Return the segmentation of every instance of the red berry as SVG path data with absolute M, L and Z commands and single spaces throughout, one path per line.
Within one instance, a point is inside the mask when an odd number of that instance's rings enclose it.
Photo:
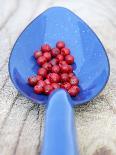
M 44 56 L 40 56 L 37 60 L 37 63 L 40 65 L 42 65 L 47 62 L 47 60 Z
M 50 52 L 51 48 L 49 44 L 45 44 L 41 46 L 41 51 L 44 52 Z
M 34 92 L 37 94 L 43 93 L 44 89 L 44 88 L 39 85 L 35 85 L 34 88 Z
M 70 79 L 72 77 L 74 76 L 74 73 L 70 73 L 68 74 Z
M 64 56 L 60 54 L 58 54 L 57 57 L 56 57 L 59 62 L 64 60 Z
M 47 77 L 45 78 L 50 79 L 52 73 L 47 74 Z
M 60 67 L 58 65 L 54 65 L 52 68 L 52 72 L 55 73 L 59 73 L 60 71 Z
M 38 75 L 41 75 L 44 79 L 47 75 L 47 70 L 44 68 L 40 68 L 38 71 Z
M 52 56 L 55 57 L 59 54 L 60 54 L 60 50 L 57 48 L 53 48 L 51 51 Z
M 73 72 L 73 67 L 70 65 L 68 65 L 69 73 Z
M 47 84 L 51 84 L 50 80 L 48 79 L 47 79 L 43 81 Z
M 44 89 L 44 93 L 47 95 L 49 95 L 53 90 L 53 89 L 52 85 L 45 85 Z
M 69 64 L 73 64 L 74 62 L 74 57 L 72 55 L 69 55 L 65 56 L 65 61 Z
M 79 81 L 76 76 L 72 76 L 74 77 L 71 77 L 70 81 L 71 85 L 78 85 Z
M 53 66 L 49 63 L 45 63 L 45 65 L 44 63 L 42 67 L 46 69 L 47 71 L 51 71 L 52 67 Z
M 62 65 L 67 65 L 66 61 L 60 61 L 59 64 L 60 68 Z
M 58 64 L 58 60 L 54 58 L 54 60 L 53 58 L 50 62 L 53 66 Z
M 77 87 L 73 86 L 68 90 L 68 91 L 71 96 L 75 96 L 78 95 L 78 94 L 80 91 L 79 87 L 75 86 Z
M 35 86 L 36 85 L 38 81 L 36 77 L 37 76 L 32 76 L 28 78 L 28 82 L 30 86 Z
M 61 87 L 67 90 L 69 90 L 71 88 L 71 84 L 68 82 L 67 82 L 63 84 L 62 85 Z
M 37 81 L 42 80 L 43 80 L 43 77 L 39 75 L 36 76 L 37 80 Z
M 65 56 L 70 54 L 70 49 L 66 48 L 62 48 L 61 50 L 61 54 Z
M 56 43 L 56 47 L 60 49 L 64 48 L 65 47 L 65 43 L 63 41 L 59 41 Z
M 63 65 L 59 68 L 61 68 L 61 72 L 64 73 L 68 73 L 69 72 L 69 68 L 67 64 Z
M 59 87 L 61 86 L 57 83 L 52 83 L 52 87 L 55 89 L 61 88 Z
M 47 52 L 46 52 L 42 55 L 48 60 L 46 61 L 50 61 L 51 59 L 51 53 Z
M 42 87 L 46 86 L 45 85 L 45 81 L 41 80 L 39 81 L 38 81 L 37 85 L 41 86 Z
M 40 51 L 35 51 L 34 54 L 35 59 L 40 58 L 38 57 L 42 56 L 42 52 Z
M 51 73 L 50 77 L 50 81 L 53 83 L 57 83 L 60 82 L 60 76 L 59 75 L 55 73 Z
M 61 73 L 61 80 L 62 82 L 66 82 L 69 81 L 69 77 L 67 73 L 63 73 L 62 75 Z

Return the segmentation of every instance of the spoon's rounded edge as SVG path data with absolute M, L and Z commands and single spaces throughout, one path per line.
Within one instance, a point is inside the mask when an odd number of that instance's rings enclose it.
M 36 104 L 41 104 L 45 105 L 47 103 L 44 101 L 37 100 L 33 98 L 32 98 L 29 96 L 27 94 L 17 87 L 17 86 L 11 75 L 10 68 L 10 62 L 14 47 L 15 47 L 15 45 L 18 41 L 20 37 L 27 28 L 37 19 L 40 15 L 44 13 L 50 9 L 56 8 L 60 8 L 65 9 L 69 11 L 79 18 L 79 19 L 83 21 L 83 23 L 85 23 L 88 27 L 94 34 L 100 43 L 102 47 L 102 48 L 104 51 L 107 59 L 108 65 L 108 73 L 106 79 L 106 81 L 103 86 L 98 92 L 98 93 L 92 96 L 91 99 L 86 99 L 82 102 L 83 101 L 72 101 L 72 102 L 74 106 L 79 105 L 87 104 L 88 102 L 92 100 L 97 96 L 98 96 L 100 92 L 104 89 L 109 79 L 110 75 L 110 63 L 108 57 L 108 56 L 104 47 L 101 41 L 96 34 L 92 29 L 92 28 L 89 27 L 87 23 L 78 16 L 73 12 L 70 10 L 64 7 L 60 6 L 53 6 L 55 7 L 51 7 L 47 9 L 38 16 L 28 24 L 25 28 L 20 34 L 15 43 L 12 49 L 9 57 L 8 68 L 10 78 L 16 89 L 24 96 L 28 98 L 34 102 Z

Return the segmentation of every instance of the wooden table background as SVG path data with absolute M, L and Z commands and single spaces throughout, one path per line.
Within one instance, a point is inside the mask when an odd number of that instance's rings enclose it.
M 64 6 L 72 10 L 84 20 L 97 34 L 103 43 L 106 49 L 109 59 L 110 59 L 111 71 L 110 79 L 104 91 L 97 97 L 91 102 L 84 106 L 79 107 L 75 108 L 76 129 L 78 130 L 78 138 L 80 151 L 80 155 L 116 155 L 116 0 L 60 0 L 56 1 L 48 0 L 0 0 L 0 155 L 37 155 L 40 150 L 42 140 L 43 136 L 44 116 L 44 107 L 35 105 L 30 101 L 24 97 L 19 94 L 12 84 L 9 78 L 8 71 L 8 58 L 11 51 L 12 47 L 18 36 L 25 27 L 38 15 L 44 10 L 52 6 Z

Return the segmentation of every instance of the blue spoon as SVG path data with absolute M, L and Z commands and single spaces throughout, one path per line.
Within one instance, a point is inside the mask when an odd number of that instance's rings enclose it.
M 108 80 L 110 70 L 108 58 L 106 54 L 105 50 L 102 44 L 96 35 L 87 24 L 72 12 L 65 8 L 59 7 L 54 7 L 47 10 L 40 15 L 33 21 L 29 24 L 19 37 L 16 42 L 11 53 L 9 61 L 9 71 L 11 79 L 18 91 L 28 98 L 34 102 L 38 104 L 46 104 L 47 106 L 45 132 L 43 144 L 41 151 L 41 155 L 79 155 L 78 148 L 76 142 L 76 138 L 74 122 L 74 116 L 72 106 L 85 104 L 91 100 L 99 94 L 105 86 Z M 38 67 L 33 57 L 33 51 L 40 48 L 43 43 L 49 43 L 53 48 L 58 40 L 63 40 L 66 44 L 71 50 L 71 54 L 75 57 L 74 72 L 78 77 L 80 81 L 80 88 L 81 90 L 79 95 L 71 98 L 65 90 L 61 89 L 54 92 L 49 97 L 44 95 L 38 95 L 34 94 L 33 89 L 27 83 L 27 77 L 37 73 Z

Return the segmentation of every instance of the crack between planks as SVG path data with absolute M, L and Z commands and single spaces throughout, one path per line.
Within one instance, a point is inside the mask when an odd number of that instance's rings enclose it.
M 21 135 L 24 128 L 25 124 L 31 110 L 32 111 L 35 107 L 35 105 L 34 105 L 28 110 L 27 110 L 26 114 L 21 127 L 19 133 L 15 147 L 14 152 L 13 150 L 13 155 L 15 155 L 19 144 Z

